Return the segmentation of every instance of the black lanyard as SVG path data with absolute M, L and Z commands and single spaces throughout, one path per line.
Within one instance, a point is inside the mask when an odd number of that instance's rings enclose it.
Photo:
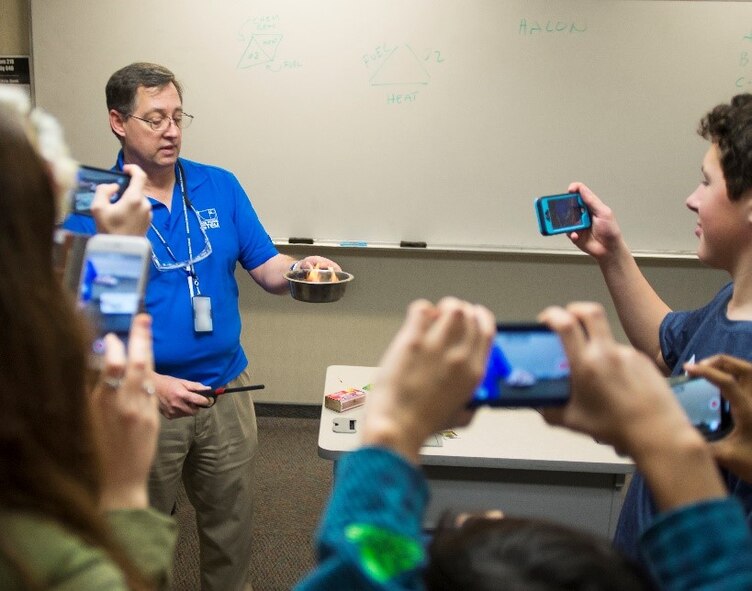
M 199 281 L 194 266 L 191 241 L 190 238 L 190 226 L 187 213 L 188 205 L 190 205 L 192 210 L 194 209 L 188 198 L 187 192 L 184 181 L 184 173 L 182 165 L 178 159 L 177 165 L 178 175 L 177 175 L 182 197 L 182 203 L 187 240 L 188 254 L 189 258 L 184 269 L 187 275 L 188 284 L 191 298 L 195 295 L 200 295 Z M 154 232 L 167 252 L 175 263 L 179 263 L 177 258 L 164 238 L 152 222 L 149 226 Z

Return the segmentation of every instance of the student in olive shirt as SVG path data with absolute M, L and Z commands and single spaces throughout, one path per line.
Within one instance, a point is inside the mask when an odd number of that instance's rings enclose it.
M 80 591 L 166 588 L 177 531 L 172 520 L 148 508 L 147 478 L 154 455 L 159 425 L 157 403 L 152 382 L 151 320 L 145 314 L 135 317 L 127 351 L 114 334 L 106 337 L 101 376 L 89 368 L 91 340 L 88 328 L 53 269 L 53 233 L 56 221 L 66 210 L 65 200 L 75 178 L 76 164 L 68 156 L 59 126 L 49 115 L 31 110 L 26 96 L 5 88 L 0 89 L 0 222 L 0 314 L 3 320 L 0 335 L 0 589 L 43 589 Z M 136 231 L 148 224 L 149 211 L 142 193 L 145 174 L 133 166 L 131 187 L 119 204 L 109 204 L 107 186 L 97 190 L 97 224 L 111 231 Z

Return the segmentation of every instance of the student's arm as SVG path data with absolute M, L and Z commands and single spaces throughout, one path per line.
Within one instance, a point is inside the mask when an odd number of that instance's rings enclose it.
M 368 396 L 365 418 L 361 430 L 363 447 L 340 460 L 331 498 L 318 531 L 318 567 L 297 587 L 298 591 L 341 589 L 415 590 L 423 588 L 422 571 L 426 559 L 421 538 L 421 526 L 428 499 L 428 487 L 418 467 L 420 447 L 427 437 L 440 429 L 469 422 L 472 415 L 466 406 L 483 373 L 490 343 L 495 331 L 493 316 L 485 309 L 452 299 L 444 299 L 436 307 L 422 300 L 411 305 L 405 322 L 382 358 L 379 374 Z
M 446 297 L 435 307 L 422 300 L 412 304 L 405 322 L 387 350 L 380 364 L 381 370 L 375 382 L 375 393 L 369 396 L 366 420 L 363 429 L 362 443 L 366 444 L 389 448 L 417 466 L 420 447 L 429 435 L 451 426 L 469 423 L 473 413 L 465 408 L 484 373 L 491 341 L 495 333 L 495 322 L 492 314 L 484 308 Z
M 739 500 L 732 498 L 702 501 L 659 515 L 640 537 L 640 550 L 659 589 L 666 591 L 747 591 L 752 588 L 752 536 Z
M 105 336 L 104 368 L 101 378 L 92 390 L 90 406 L 93 430 L 99 447 L 102 470 L 102 479 L 100 491 L 100 506 L 105 511 L 123 509 L 143 509 L 148 507 L 148 474 L 155 455 L 159 426 L 157 402 L 150 379 L 153 363 L 151 323 L 151 317 L 145 314 L 138 314 L 133 319 L 129 337 L 127 353 L 124 345 L 113 333 Z
M 295 589 L 299 591 L 329 591 L 335 589 L 356 589 L 364 591 L 414 591 L 422 589 L 423 569 L 426 559 L 422 536 L 422 521 L 428 502 L 428 485 L 420 469 L 387 448 L 378 447 L 361 447 L 337 462 L 333 490 L 316 535 L 317 566 Z
M 640 545 L 643 557 L 660 589 L 667 591 L 739 591 L 752 588 L 752 537 L 740 504 L 729 497 L 714 460 L 711 448 L 689 421 L 664 379 L 646 357 L 634 349 L 617 344 L 613 339 L 601 305 L 579 303 L 563 308 L 548 308 L 539 318 L 559 333 L 571 364 L 572 392 L 570 401 L 564 408 L 544 410 L 546 421 L 589 434 L 632 456 L 646 480 L 660 511 L 653 522 L 641 536 Z M 720 361 L 711 361 L 707 367 L 722 365 Z
M 548 308 L 539 317 L 560 335 L 571 365 L 572 391 L 570 402 L 562 408 L 543 411 L 547 421 L 590 434 L 598 440 L 611 444 L 619 451 L 629 454 L 645 477 L 660 510 L 664 511 L 697 502 L 725 497 L 727 493 L 709 447 L 699 432 L 692 425 L 662 376 L 644 354 L 614 341 L 602 305 L 588 303 L 574 303 L 565 308 Z
M 624 239 L 611 209 L 607 206 L 584 184 L 576 182 L 569 186 L 569 192 L 579 191 L 592 216 L 592 228 L 579 232 L 573 232 L 569 236 L 573 243 L 584 252 L 592 256 L 598 263 L 613 301 L 623 328 L 633 346 L 648 355 L 658 366 L 661 370 L 667 373 L 668 369 L 662 356 L 659 340 L 659 330 L 662 320 L 671 310 L 658 295 L 641 272 Z

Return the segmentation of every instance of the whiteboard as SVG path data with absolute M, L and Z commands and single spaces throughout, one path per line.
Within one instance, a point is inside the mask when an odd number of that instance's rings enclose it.
M 112 72 L 133 61 L 154 61 L 171 68 L 184 85 L 184 109 L 196 118 L 184 135 L 182 156 L 230 169 L 239 177 L 272 238 L 283 241 L 292 236 L 332 242 L 355 241 L 387 245 L 409 240 L 452 250 L 573 250 L 567 238 L 539 236 L 532 205 L 536 196 L 565 192 L 570 181 L 585 181 L 613 208 L 631 247 L 638 252 L 678 254 L 695 251 L 694 216 L 682 204 L 701 179 L 699 169 L 707 144 L 695 132 L 699 119 L 713 106 L 752 88 L 752 4 L 741 2 L 562 0 L 226 0 L 210 3 L 199 0 L 32 0 L 32 46 L 36 103 L 61 118 L 76 157 L 89 165 L 112 166 L 118 145 L 108 126 L 103 87 Z

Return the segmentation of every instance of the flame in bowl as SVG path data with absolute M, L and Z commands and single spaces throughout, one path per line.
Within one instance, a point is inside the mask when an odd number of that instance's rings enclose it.
M 318 263 L 310 269 L 305 277 L 305 281 L 316 283 L 335 283 L 340 281 L 334 269 L 328 267 L 323 269 L 318 267 Z

